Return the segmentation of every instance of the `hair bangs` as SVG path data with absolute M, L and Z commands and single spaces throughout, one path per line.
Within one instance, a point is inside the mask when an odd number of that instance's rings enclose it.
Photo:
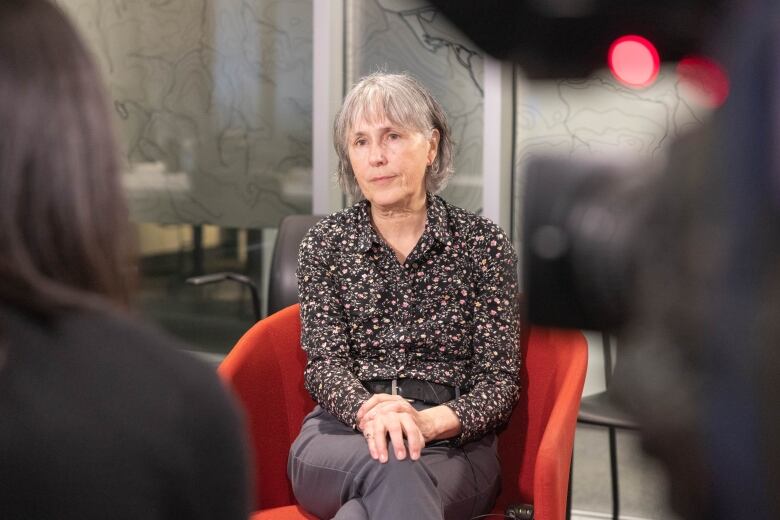
M 365 86 L 362 92 L 357 92 L 353 99 L 355 104 L 351 111 L 347 129 L 348 133 L 352 133 L 358 124 L 362 122 L 373 124 L 386 120 L 399 128 L 415 130 L 427 134 L 431 129 L 431 125 L 425 116 L 425 111 L 418 110 L 419 101 L 411 96 L 409 92 L 403 92 L 403 89 L 395 88 L 374 83 Z

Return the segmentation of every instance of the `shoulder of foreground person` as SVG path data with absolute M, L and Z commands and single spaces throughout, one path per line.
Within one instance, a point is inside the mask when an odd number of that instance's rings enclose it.
M 135 351 L 137 357 L 131 362 L 139 364 L 137 372 L 142 379 L 144 373 L 149 374 L 149 384 L 160 391 L 156 398 L 164 408 L 162 412 L 171 414 L 177 418 L 175 427 L 181 441 L 181 446 L 168 448 L 170 469 L 175 474 L 187 476 L 187 480 L 179 486 L 176 510 L 187 513 L 187 518 L 245 519 L 249 510 L 249 483 L 248 452 L 244 424 L 238 403 L 216 374 L 216 367 L 208 364 L 186 351 L 189 347 L 151 325 L 131 316 L 113 315 L 106 320 L 95 320 L 90 327 L 94 337 L 109 335 L 113 329 L 124 338 L 116 347 Z M 148 393 L 146 397 L 154 400 L 155 395 Z M 84 324 L 72 323 L 77 327 Z
M 81 518 L 90 518 L 110 505 L 120 511 L 115 518 L 131 518 L 133 513 L 147 508 L 149 518 L 162 518 L 153 512 L 162 507 L 168 517 L 245 519 L 248 511 L 248 474 L 244 430 L 235 404 L 212 368 L 183 350 L 184 346 L 155 328 L 121 312 L 72 311 L 46 325 L 20 313 L 0 312 L 0 337 L 7 351 L 0 383 L 10 391 L 0 408 L 20 410 L 0 430 L 15 446 L 14 455 L 7 455 L 8 478 L 37 484 L 23 488 L 49 486 L 55 489 L 65 486 L 58 471 L 37 471 L 38 464 L 16 465 L 12 462 L 44 458 L 48 468 L 67 467 L 68 483 L 77 493 L 54 493 L 44 499 L 37 497 L 38 507 L 78 511 Z M 62 439 L 78 439 L 66 449 L 60 444 Z M 29 508 L 29 504 L 14 498 L 19 508 Z M 7 497 L 0 492 L 0 503 L 7 503 Z
M 57 328 L 60 335 L 69 344 L 76 344 L 89 356 L 93 369 L 99 371 L 104 370 L 113 380 L 112 386 L 115 391 L 126 390 L 144 398 L 145 403 L 166 407 L 176 416 L 191 414 L 204 423 L 209 415 L 213 415 L 219 422 L 227 421 L 232 425 L 237 423 L 238 407 L 233 397 L 217 375 L 215 366 L 195 357 L 191 347 L 137 316 L 115 311 L 108 311 L 104 313 L 77 313 L 61 321 Z

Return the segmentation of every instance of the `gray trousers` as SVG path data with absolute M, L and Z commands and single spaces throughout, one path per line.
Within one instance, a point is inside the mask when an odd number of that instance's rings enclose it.
M 420 520 L 429 519 L 466 520 L 490 511 L 500 488 L 500 471 L 495 433 L 458 448 L 435 443 L 424 448 L 419 460 L 397 460 L 392 449 L 388 450 L 389 461 L 383 464 L 371 458 L 366 442 L 360 433 L 345 425 L 318 405 L 305 419 L 300 433 L 291 447 L 288 464 L 288 473 L 297 500 L 303 508 L 322 519 L 357 520 L 380 520 L 389 519 Z

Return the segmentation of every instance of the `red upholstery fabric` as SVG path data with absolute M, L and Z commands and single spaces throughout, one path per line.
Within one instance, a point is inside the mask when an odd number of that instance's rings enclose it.
M 304 417 L 313 408 L 314 403 L 303 387 L 303 368 L 305 364 L 305 355 L 300 346 L 300 331 L 299 308 L 296 304 L 272 315 L 254 325 L 238 342 L 220 366 L 219 374 L 232 388 L 244 406 L 251 447 L 254 456 L 255 480 L 255 507 L 259 510 L 296 503 L 286 476 L 287 456 L 290 446 L 297 435 Z
M 319 520 L 314 516 L 307 513 L 297 505 L 292 505 L 275 508 L 262 510 L 255 513 L 250 517 L 250 520 Z
M 536 520 L 562 520 L 565 516 L 568 479 L 577 415 L 587 367 L 587 343 L 581 332 L 531 327 L 521 345 L 523 360 L 521 372 L 521 395 L 508 426 L 499 436 L 499 454 L 502 466 L 503 490 L 494 511 L 503 512 L 507 504 L 528 503 L 534 505 Z
M 567 484 L 577 414 L 587 366 L 587 344 L 581 332 L 534 328 L 524 334 L 521 348 L 524 361 L 521 376 L 523 392 L 509 424 L 499 437 L 499 453 L 502 463 L 503 492 L 494 511 L 502 513 L 507 503 L 533 503 L 537 520 L 562 520 L 565 515 Z M 314 405 L 304 388 L 302 374 L 306 358 L 299 346 L 300 326 L 298 305 L 293 305 L 259 322 L 242 337 L 220 367 L 219 373 L 233 389 L 245 407 L 255 461 L 255 498 L 258 511 L 251 519 L 289 519 L 303 520 L 314 518 L 297 507 L 286 476 L 286 463 L 289 446 L 297 435 L 304 416 Z

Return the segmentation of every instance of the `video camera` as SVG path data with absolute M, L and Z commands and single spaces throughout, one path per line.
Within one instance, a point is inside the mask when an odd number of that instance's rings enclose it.
M 528 162 L 525 177 L 522 227 L 523 257 L 523 287 L 529 321 L 543 325 L 614 331 L 624 327 L 636 308 L 637 273 L 642 261 L 637 252 L 640 241 L 652 241 L 653 230 L 648 228 L 648 213 L 658 190 L 659 167 L 652 172 L 653 165 L 633 165 L 630 170 L 624 164 L 590 163 L 577 159 L 539 158 Z M 650 39 L 666 60 L 678 60 L 705 47 L 721 14 L 721 0 L 613 0 L 433 1 L 435 5 L 487 53 L 519 64 L 526 78 L 569 78 L 585 76 L 606 65 L 607 52 L 612 41 L 625 34 L 640 34 Z
M 523 273 L 529 317 L 533 323 L 618 332 L 623 366 L 611 383 L 641 423 L 643 445 L 662 461 L 669 476 L 672 505 L 683 518 L 715 520 L 736 518 L 773 519 L 780 516 L 780 412 L 774 399 L 780 388 L 780 154 L 780 5 L 776 0 L 717 1 L 703 0 L 532 0 L 518 1 L 432 0 L 443 12 L 488 54 L 517 62 L 529 78 L 560 78 L 584 75 L 603 66 L 608 41 L 623 34 L 640 34 L 652 39 L 665 60 L 675 60 L 715 44 L 733 85 L 727 102 L 703 129 L 674 144 L 665 167 L 629 172 L 624 166 L 545 159 L 532 160 L 527 167 L 523 219 Z

